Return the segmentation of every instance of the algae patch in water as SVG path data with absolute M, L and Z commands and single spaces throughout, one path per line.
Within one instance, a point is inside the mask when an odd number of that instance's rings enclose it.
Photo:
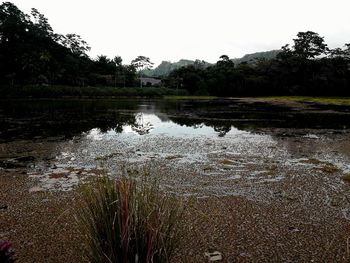
M 322 164 L 323 162 L 317 159 L 312 158 L 305 160 L 301 160 L 300 162 L 302 163 L 316 165 Z
M 164 158 L 167 160 L 173 160 L 182 158 L 184 156 L 178 155 L 171 155 L 173 156 L 168 156 Z
M 343 174 L 342 178 L 344 181 L 350 183 L 350 173 L 348 173 L 344 175 Z
M 221 164 L 226 165 L 232 165 L 235 163 L 233 161 L 226 159 L 224 159 L 220 161 Z
M 336 166 L 334 164 L 316 159 L 312 158 L 309 159 L 300 161 L 302 163 L 308 164 L 316 166 L 316 167 L 313 168 L 316 170 L 321 171 L 325 173 L 331 174 L 340 171 L 340 169 Z
M 329 174 L 338 172 L 339 170 L 340 172 L 339 168 L 334 165 L 330 163 L 327 163 L 321 167 L 315 169 L 321 170 L 321 171 Z

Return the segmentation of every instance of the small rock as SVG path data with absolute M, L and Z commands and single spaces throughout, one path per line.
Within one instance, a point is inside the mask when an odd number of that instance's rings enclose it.
M 321 138 L 314 134 L 308 134 L 303 136 L 304 138 L 313 139 L 317 139 Z
M 8 207 L 8 205 L 0 205 L 0 210 L 6 210 Z
M 31 156 L 21 156 L 23 157 L 19 157 L 15 158 L 15 161 L 24 163 L 29 162 L 31 162 L 35 160 L 35 157 Z
M 300 232 L 300 230 L 299 229 L 292 226 L 288 228 L 290 232 Z
M 222 260 L 222 254 L 220 252 L 216 251 L 211 253 L 207 252 L 206 251 L 205 256 L 208 257 L 209 261 L 218 261 Z
M 284 196 L 284 194 L 280 191 L 276 191 L 278 192 L 274 192 L 275 197 L 278 198 L 283 198 Z
M 29 189 L 29 192 L 32 193 L 43 191 L 44 189 L 40 187 L 33 187 Z

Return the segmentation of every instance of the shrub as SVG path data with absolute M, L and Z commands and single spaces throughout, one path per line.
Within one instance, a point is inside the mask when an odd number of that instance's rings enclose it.
M 114 181 L 105 177 L 98 180 L 94 186 L 86 186 L 82 191 L 81 201 L 78 210 L 77 217 L 79 225 L 83 235 L 87 252 L 86 254 L 90 262 L 95 263 L 110 262 L 114 263 L 119 262 L 168 262 L 179 243 L 180 239 L 180 220 L 182 212 L 181 202 L 174 196 L 166 195 L 160 191 L 159 184 L 155 182 L 151 182 L 147 176 L 143 176 L 139 181 L 135 178 L 124 178 Z

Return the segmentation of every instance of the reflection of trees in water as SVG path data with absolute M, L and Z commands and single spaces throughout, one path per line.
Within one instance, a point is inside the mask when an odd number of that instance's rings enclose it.
M 231 126 L 227 126 L 226 125 L 222 126 L 214 126 L 214 130 L 219 133 L 218 135 L 219 137 L 223 137 L 231 130 Z
M 125 126 L 130 126 L 136 132 L 141 135 L 149 133 L 154 127 L 146 120 L 144 114 L 136 114 L 140 109 L 140 102 L 133 100 L 86 100 L 30 101 L 26 100 L 20 101 L 15 100 L 0 104 L 0 141 L 15 139 L 25 139 L 55 137 L 61 137 L 72 138 L 97 127 L 102 132 L 113 130 L 117 133 L 122 133 Z M 210 104 L 202 102 L 187 102 L 157 101 L 155 102 L 143 102 L 146 112 L 157 115 L 161 121 L 171 121 L 176 124 L 194 128 L 200 128 L 204 126 L 212 127 L 219 137 L 226 136 L 233 126 L 240 130 L 253 131 L 259 128 L 323 128 L 342 129 L 349 126 L 350 118 L 345 111 L 340 113 L 340 108 L 333 108 L 338 114 L 327 114 L 323 112 L 308 114 L 301 112 L 290 112 L 270 106 L 253 104 L 227 106 L 231 102 L 215 101 Z
M 231 129 L 234 123 L 226 120 L 212 120 L 204 119 L 206 120 L 201 119 L 174 117 L 169 118 L 175 123 L 182 126 L 184 125 L 188 127 L 197 128 L 201 128 L 205 125 L 206 126 L 211 127 L 217 132 L 219 137 L 224 137 Z
M 66 101 L 54 102 L 49 101 L 29 102 L 25 101 L 22 103 L 9 103 L 0 107 L 0 125 L 2 128 L 0 135 L 0 140 L 15 139 L 31 139 L 35 137 L 41 137 L 43 138 L 61 136 L 68 138 L 81 135 L 83 132 L 87 132 L 97 127 L 101 132 L 105 132 L 111 129 L 118 133 L 122 133 L 124 125 L 131 125 L 135 123 L 135 118 L 134 114 L 126 114 L 114 109 L 112 105 L 103 103 L 99 101 L 95 102 L 87 101 Z M 132 107 L 128 107 L 124 105 L 122 106 L 132 111 Z
M 143 135 L 147 134 L 153 129 L 153 125 L 149 122 L 144 120 L 144 118 L 143 113 L 137 113 L 135 116 L 135 122 L 131 125 L 131 129 L 137 133 L 141 135 Z
M 135 121 L 135 116 L 132 114 L 127 114 L 115 113 L 114 118 L 114 122 L 112 123 L 111 124 L 113 130 L 117 133 L 122 133 L 125 125 L 130 125 L 130 126 L 134 125 Z

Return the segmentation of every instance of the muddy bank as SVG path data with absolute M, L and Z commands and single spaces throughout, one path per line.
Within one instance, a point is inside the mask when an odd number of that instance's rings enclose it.
M 25 174 L 25 170 L 20 170 L 9 172 L 0 171 L 0 179 L 1 189 L 0 194 L 1 206 L 6 207 L 0 210 L 0 216 L 1 220 L 0 229 L 0 239 L 5 240 L 9 240 L 13 245 L 18 262 L 68 262 L 82 262 L 82 256 L 79 252 L 80 248 L 79 233 L 76 227 L 72 214 L 72 204 L 74 201 L 74 193 L 68 193 L 39 192 L 33 193 L 29 190 L 35 185 Z
M 323 207 L 306 204 L 303 198 L 296 195 L 290 195 L 290 184 L 273 186 L 274 202 L 262 202 L 241 197 L 213 197 L 189 200 L 184 221 L 188 230 L 184 236 L 182 245 L 174 258 L 176 262 L 206 262 L 205 252 L 220 251 L 223 256 L 223 262 L 347 262 L 346 245 L 347 232 L 345 230 L 346 221 L 338 210 L 339 204 L 334 204 L 328 208 L 326 214 Z M 74 192 L 42 192 L 30 193 L 29 189 L 34 186 L 22 175 L 9 174 L 5 175 L 1 173 L 1 185 L 3 190 L 0 194 L 1 200 L 6 200 L 7 209 L 0 211 L 2 222 L 0 228 L 1 238 L 8 239 L 13 242 L 17 257 L 19 262 L 75 262 L 84 262 L 81 252 L 80 236 L 74 221 L 72 207 L 74 200 Z M 297 188 L 305 187 L 302 183 L 292 185 Z M 345 202 L 340 197 L 339 202 Z
M 349 109 L 308 103 L 283 104 L 252 99 L 237 99 L 233 100 L 198 102 L 194 101 L 172 102 L 140 101 L 131 103 L 118 101 L 80 103 L 78 106 L 67 102 L 28 105 L 24 103 L 17 108 L 10 104 L 0 109 L 3 127 L 0 136 L 0 217 L 0 239 L 7 239 L 13 242 L 20 262 L 82 262 L 80 237 L 73 217 L 72 206 L 76 197 L 78 186 L 102 174 L 117 177 L 131 170 L 149 169 L 152 176 L 159 178 L 163 191 L 187 198 L 187 203 L 184 223 L 190 228 L 176 257 L 176 262 L 205 262 L 205 252 L 220 251 L 225 262 L 348 262 L 346 242 L 350 222 L 349 183 L 343 178 L 348 178 L 350 173 L 350 150 Z

